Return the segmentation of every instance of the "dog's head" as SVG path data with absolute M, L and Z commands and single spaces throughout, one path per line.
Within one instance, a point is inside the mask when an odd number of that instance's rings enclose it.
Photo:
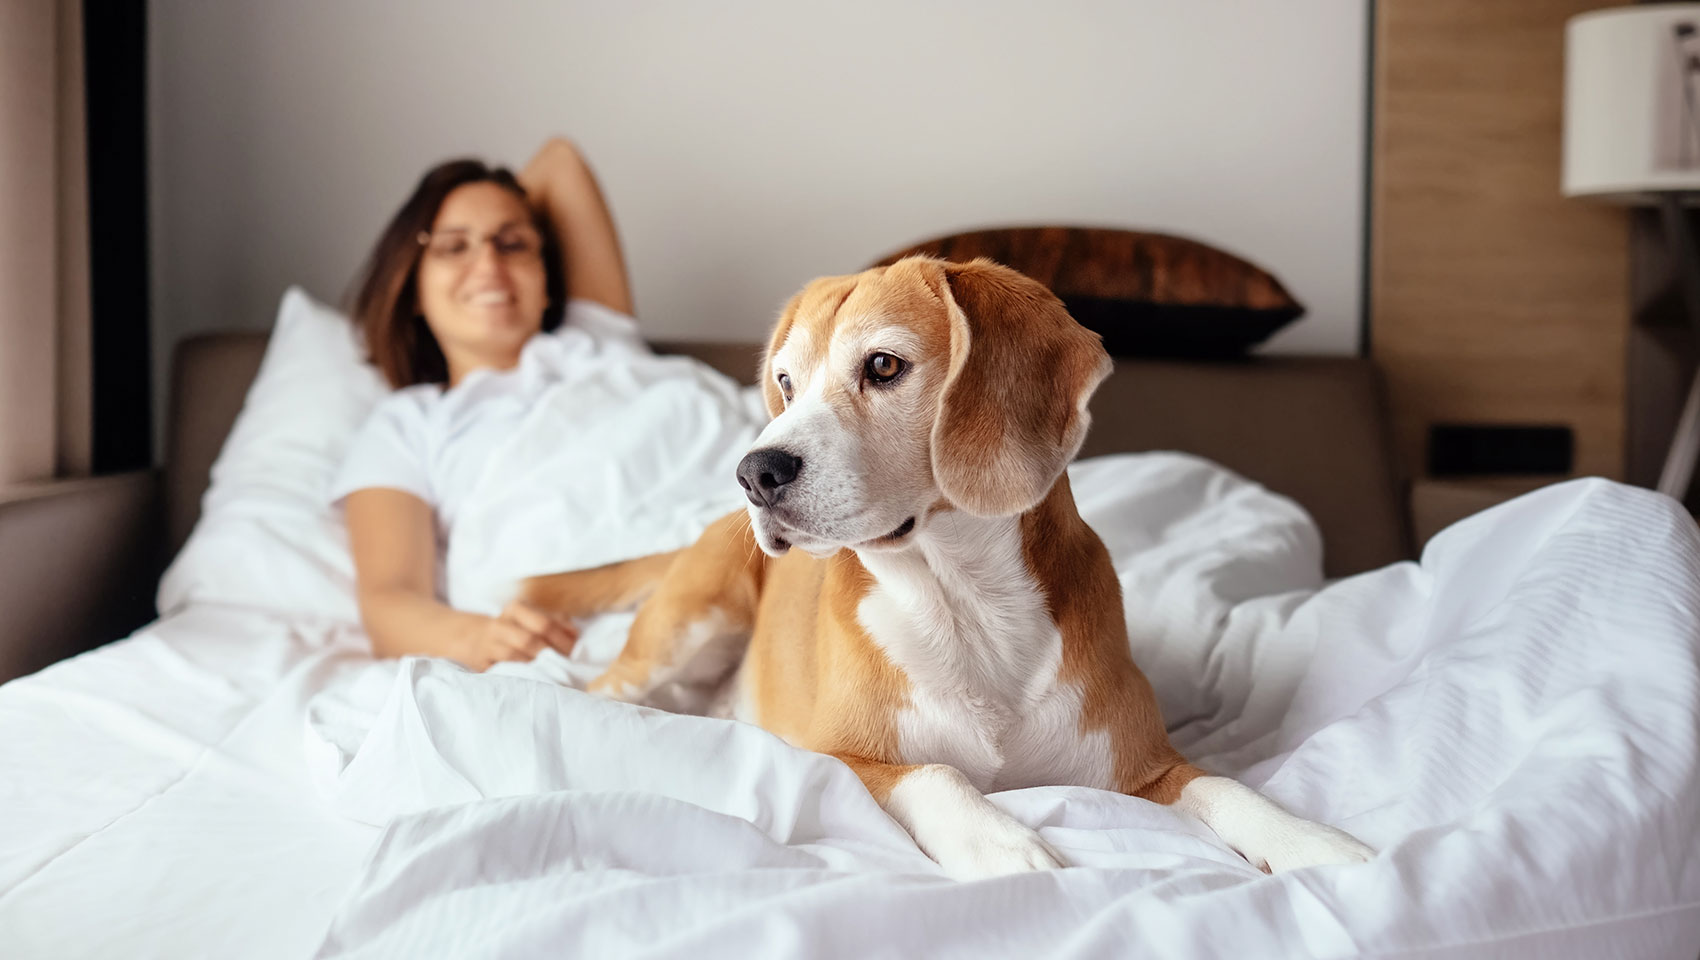
M 1075 322 L 1055 296 L 1035 281 L 985 259 L 961 265 L 918 256 L 856 275 L 815 280 L 789 302 L 775 329 L 762 365 L 762 388 L 772 420 L 738 468 L 760 547 L 775 557 L 794 546 L 823 557 L 839 548 L 902 549 L 943 506 L 980 516 L 1019 515 L 1041 502 L 1080 447 L 1088 426 L 1087 400 L 1112 366 L 1097 336 Z

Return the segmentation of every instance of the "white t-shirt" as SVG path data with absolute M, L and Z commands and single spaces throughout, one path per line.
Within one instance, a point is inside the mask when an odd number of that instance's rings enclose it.
M 439 384 L 420 384 L 400 389 L 381 400 L 354 438 L 331 489 L 333 505 L 340 505 L 351 492 L 370 488 L 388 488 L 412 494 L 432 506 L 436 521 L 439 592 L 443 589 L 442 562 L 459 513 L 499 446 L 510 436 L 545 388 L 558 380 L 550 358 L 552 351 L 579 349 L 649 352 L 631 317 L 589 300 L 570 300 L 562 324 L 553 332 L 536 334 L 523 349 L 519 364 L 510 370 L 476 370 L 450 390 Z

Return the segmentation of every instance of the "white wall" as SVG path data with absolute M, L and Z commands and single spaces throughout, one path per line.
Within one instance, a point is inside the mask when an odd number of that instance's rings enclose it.
M 154 345 L 160 387 L 171 344 L 190 331 L 268 325 L 281 289 L 296 281 L 323 298 L 339 298 L 381 225 L 431 162 L 469 152 L 517 166 L 551 132 L 577 139 L 598 170 L 624 236 L 642 324 L 659 337 L 760 339 L 782 301 L 808 277 L 856 270 L 881 254 L 924 237 L 975 226 L 1022 223 L 1098 224 L 1178 232 L 1211 242 L 1271 269 L 1310 310 L 1272 346 L 1288 352 L 1355 352 L 1358 338 L 1366 85 L 1366 4 L 1360 0 L 1165 0 L 798 3 L 793 0 L 530 3 L 154 0 L 149 4 Z

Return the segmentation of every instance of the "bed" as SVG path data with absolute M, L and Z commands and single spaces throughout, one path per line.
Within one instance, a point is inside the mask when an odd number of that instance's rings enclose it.
M 379 388 L 349 372 L 353 348 L 332 315 L 291 291 L 273 333 L 202 336 L 180 349 L 173 385 L 167 524 L 178 558 L 160 590 L 161 618 L 126 638 L 0 687 L 0 956 L 732 956 L 1695 956 L 1700 939 L 1700 535 L 1671 500 L 1599 479 L 1558 484 L 1447 529 L 1409 561 L 1373 370 L 1359 359 L 1264 359 L 1223 364 L 1122 361 L 1093 404 L 1097 425 L 1072 478 L 1083 513 L 1106 539 L 1121 575 L 1137 657 L 1157 688 L 1177 745 L 1209 769 L 1238 776 L 1302 814 L 1343 826 L 1382 851 L 1372 864 L 1263 877 L 1198 825 L 1142 801 L 1074 787 L 1015 791 L 994 798 L 1064 853 L 1071 869 L 964 885 L 945 880 L 837 761 L 792 749 L 753 727 L 602 702 L 572 689 L 617 642 L 619 621 L 588 631 L 583 661 L 472 674 L 440 661 L 373 662 L 353 615 L 347 565 L 311 484 Z M 689 346 L 703 362 L 674 365 L 704 383 L 716 367 L 748 380 L 754 346 Z

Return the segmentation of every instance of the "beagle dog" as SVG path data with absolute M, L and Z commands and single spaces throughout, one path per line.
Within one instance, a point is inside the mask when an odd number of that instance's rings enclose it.
M 662 688 L 714 690 L 713 711 L 762 726 L 794 745 L 835 756 L 857 773 L 877 801 L 950 876 L 967 879 L 1062 866 L 1065 861 L 1035 832 L 986 799 L 987 792 L 1041 785 L 1078 785 L 1113 790 L 1175 807 L 1201 820 L 1252 864 L 1267 871 L 1368 860 L 1374 851 L 1342 831 L 1299 818 L 1239 782 L 1201 772 L 1171 746 L 1151 687 L 1130 654 L 1118 581 L 1105 546 L 1078 514 L 1065 471 L 1088 431 L 1087 401 L 1112 366 L 1096 335 L 1081 327 L 1043 285 L 985 259 L 961 265 L 919 256 L 851 276 L 816 279 L 787 304 L 772 335 L 760 372 L 771 420 L 737 470 L 749 507 L 712 524 L 693 546 L 671 554 L 527 581 L 523 600 L 578 616 L 642 601 L 623 651 L 590 689 L 622 700 L 654 702 Z

